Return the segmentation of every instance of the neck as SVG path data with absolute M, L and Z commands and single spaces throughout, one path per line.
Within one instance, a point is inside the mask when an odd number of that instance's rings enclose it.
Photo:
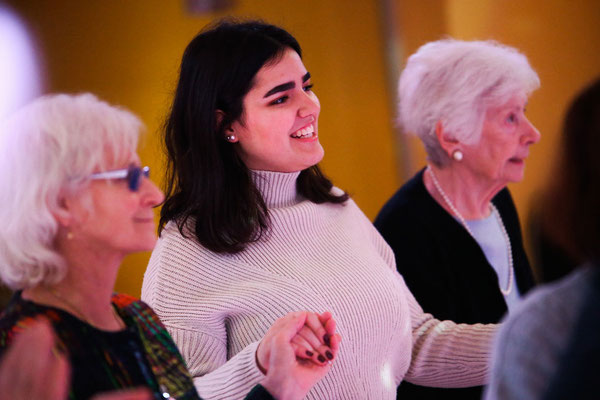
M 111 301 L 113 290 L 122 256 L 103 254 L 86 251 L 72 251 L 73 246 L 69 243 L 65 245 L 58 246 L 67 266 L 67 273 L 63 280 L 56 284 L 37 286 L 23 291 L 23 297 L 38 303 L 53 306 L 64 310 L 98 328 L 108 330 L 117 330 L 122 328 L 122 322 L 115 315 Z
M 464 219 L 469 220 L 481 219 L 490 215 L 491 200 L 504 186 L 481 178 L 471 173 L 468 169 L 458 165 L 444 168 L 440 168 L 430 163 L 429 168 L 423 176 L 424 183 L 427 190 L 434 199 L 448 212 L 452 215 L 456 214 L 447 203 L 434 183 L 434 177 L 436 177 L 441 189 L 446 195 L 454 207 L 461 215 Z M 434 176 L 430 175 L 432 171 Z

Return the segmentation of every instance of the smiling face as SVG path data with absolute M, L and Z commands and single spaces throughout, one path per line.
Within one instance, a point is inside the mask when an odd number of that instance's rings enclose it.
M 318 119 L 321 105 L 312 90 L 310 76 L 297 53 L 287 48 L 279 61 L 263 66 L 254 77 L 255 84 L 245 97 L 243 103 L 244 110 L 241 121 L 234 122 L 231 127 L 238 143 L 238 152 L 248 169 L 284 172 L 301 171 L 316 164 L 321 161 L 324 151 L 318 139 Z
M 82 245 L 99 252 L 116 254 L 123 256 L 135 252 L 152 250 L 156 241 L 156 233 L 153 208 L 162 202 L 165 197 L 155 184 L 146 177 L 142 177 L 137 191 L 130 191 L 127 179 L 101 180 L 94 180 L 82 190 L 66 199 L 72 222 L 69 227 L 73 235 L 73 240 L 81 241 Z M 133 155 L 128 162 L 122 163 L 110 169 L 117 169 L 126 168 L 132 164 L 139 165 L 138 155 Z
M 487 110 L 479 142 L 474 145 L 463 145 L 464 160 L 462 162 L 477 175 L 485 180 L 503 186 L 510 182 L 517 182 L 523 180 L 525 161 L 529 153 L 529 146 L 538 142 L 540 138 L 540 134 L 527 118 L 524 113 L 527 102 L 527 98 L 523 93 L 512 97 L 507 103 L 497 107 L 491 107 Z

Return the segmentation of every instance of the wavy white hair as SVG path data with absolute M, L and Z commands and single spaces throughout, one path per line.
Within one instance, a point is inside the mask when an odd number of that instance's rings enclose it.
M 59 227 L 51 212 L 57 207 L 61 191 L 65 190 L 72 193 L 82 188 L 88 181 L 87 177 L 93 172 L 114 167 L 116 162 L 126 162 L 135 151 L 142 123 L 137 117 L 128 111 L 112 106 L 90 94 L 70 95 L 58 94 L 41 97 L 19 110 L 0 125 L 0 275 L 0 279 L 11 288 L 20 289 L 46 283 L 56 283 L 62 279 L 66 271 L 64 260 L 54 247 L 54 240 Z
M 399 94 L 398 121 L 406 133 L 416 134 L 424 144 L 429 158 L 435 165 L 444 166 L 449 162 L 449 157 L 439 144 L 435 131 L 436 122 L 441 121 L 445 131 L 458 141 L 468 144 L 477 143 L 480 137 L 486 111 L 489 107 L 500 106 L 516 94 L 523 93 L 528 96 L 540 86 L 539 77 L 530 65 L 526 57 L 515 49 L 492 41 L 464 41 L 452 39 L 445 39 L 425 44 L 410 56 L 399 80 Z

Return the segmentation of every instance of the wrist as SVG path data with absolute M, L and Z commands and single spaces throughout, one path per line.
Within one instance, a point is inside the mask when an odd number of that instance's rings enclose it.
M 286 378 L 280 379 L 283 377 L 274 378 L 271 376 L 266 376 L 259 384 L 268 391 L 274 399 L 279 400 L 290 400 L 295 399 L 294 394 L 295 389 L 293 384 L 291 385 L 284 383 L 288 380 Z

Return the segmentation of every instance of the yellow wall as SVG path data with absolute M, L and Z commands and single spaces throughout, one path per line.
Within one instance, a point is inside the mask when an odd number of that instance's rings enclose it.
M 446 34 L 465 39 L 492 38 L 518 48 L 527 54 L 542 79 L 542 88 L 531 98 L 528 115 L 543 133 L 543 140 L 531 152 L 525 181 L 512 187 L 522 219 L 526 220 L 530 199 L 546 178 L 564 108 L 575 91 L 600 73 L 600 2 L 580 0 L 377 0 L 238 0 L 228 15 L 259 17 L 288 29 L 297 37 L 304 49 L 304 60 L 313 77 L 322 106 L 320 125 L 321 140 L 327 152 L 322 166 L 337 185 L 349 191 L 371 219 L 400 184 L 425 162 L 419 143 L 397 138 L 393 128 L 394 85 L 385 77 L 397 78 L 399 72 L 386 70 L 386 32 L 393 32 L 390 38 L 400 46 L 399 65 L 422 44 Z M 152 167 L 154 179 L 160 181 L 163 163 L 158 132 L 174 87 L 180 57 L 187 43 L 207 23 L 226 14 L 220 13 L 200 17 L 187 14 L 183 8 L 184 1 L 144 0 L 113 1 L 107 0 L 52 0 L 12 0 L 7 2 L 27 20 L 37 39 L 45 64 L 47 92 L 71 92 L 90 91 L 111 102 L 124 105 L 141 116 L 148 126 L 148 134 L 140 147 L 142 161 Z M 149 254 L 139 254 L 126 258 L 117 283 L 116 290 L 138 295 Z M 393 28 L 386 30 L 384 15 Z M 405 160 L 396 160 L 396 154 L 405 154 Z
M 47 92 L 71 92 L 90 91 L 111 102 L 124 105 L 141 116 L 148 126 L 148 134 L 140 149 L 142 161 L 152 167 L 154 180 L 161 180 L 163 164 L 158 133 L 160 123 L 168 107 L 183 49 L 195 34 L 211 20 L 225 14 L 215 14 L 201 17 L 188 15 L 183 8 L 184 1 L 144 0 L 113 1 L 95 0 L 76 1 L 72 0 L 15 0 L 9 2 L 28 22 L 38 40 L 46 68 Z M 316 0 L 288 1 L 262 0 L 239 0 L 228 15 L 258 17 L 285 27 L 295 35 L 303 47 L 305 63 L 314 78 L 315 90 L 321 101 L 320 136 L 326 151 L 323 167 L 337 185 L 349 191 L 370 217 L 374 217 L 387 195 L 397 184 L 389 102 L 386 96 L 385 67 L 378 18 L 378 3 L 374 1 Z M 138 295 L 149 254 L 139 254 L 126 258 L 116 285 L 116 290 Z

